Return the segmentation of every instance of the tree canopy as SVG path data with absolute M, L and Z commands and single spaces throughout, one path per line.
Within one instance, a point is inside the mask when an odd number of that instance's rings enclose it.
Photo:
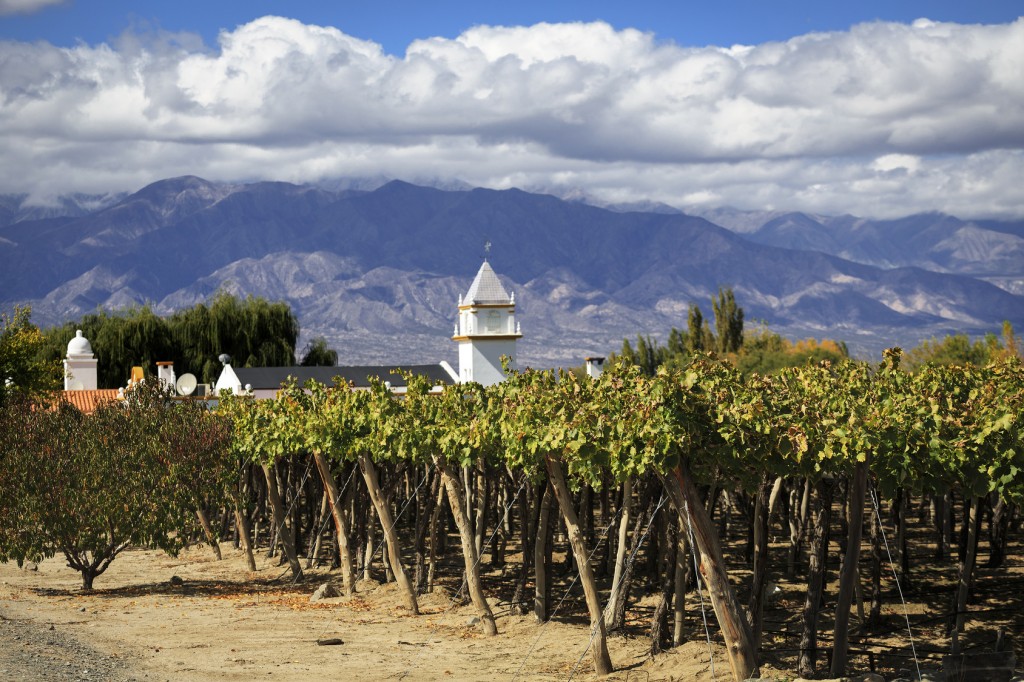
M 147 373 L 158 361 L 173 361 L 178 373 L 191 372 L 207 383 L 214 383 L 221 370 L 220 355 L 227 353 L 237 367 L 290 366 L 295 365 L 295 349 L 299 333 L 298 319 L 287 304 L 250 296 L 244 299 L 222 292 L 209 301 L 177 312 L 166 318 L 158 316 L 148 305 L 111 312 L 101 311 L 86 315 L 82 319 L 44 330 L 38 353 L 41 362 L 59 362 L 76 330 L 80 328 L 89 340 L 98 361 L 98 387 L 115 388 L 125 385 L 133 366 L 142 366 Z

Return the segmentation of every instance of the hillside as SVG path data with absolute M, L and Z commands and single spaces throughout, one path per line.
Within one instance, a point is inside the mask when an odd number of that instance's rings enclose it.
M 454 345 L 449 340 L 458 294 L 466 289 L 490 240 L 490 261 L 516 296 L 525 335 L 519 350 L 523 364 L 574 364 L 587 354 L 616 351 L 625 335 L 665 333 L 671 326 L 684 326 L 687 306 L 696 301 L 710 315 L 710 299 L 719 286 L 732 286 L 748 320 L 761 320 L 784 335 L 839 338 L 863 356 L 892 344 L 914 345 L 919 339 L 951 332 L 983 333 L 997 330 L 1005 318 L 1024 327 L 1024 299 L 981 278 L 1019 280 L 1023 262 L 1019 226 L 967 223 L 947 216 L 922 229 L 917 218 L 882 224 L 845 217 L 828 219 L 800 214 L 777 215 L 740 233 L 684 213 L 611 210 L 517 190 L 442 190 L 393 181 L 373 190 L 319 188 L 282 183 L 216 184 L 192 176 L 160 181 L 96 210 L 23 217 L 0 227 L 0 306 L 31 302 L 37 324 L 57 323 L 96 309 L 149 301 L 162 312 L 193 304 L 219 289 L 289 301 L 299 314 L 304 335 L 322 334 L 339 350 L 342 364 L 455 359 Z

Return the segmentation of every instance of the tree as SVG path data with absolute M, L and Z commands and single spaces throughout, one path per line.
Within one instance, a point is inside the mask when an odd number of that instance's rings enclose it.
M 702 352 L 705 350 L 705 325 L 702 312 L 697 305 L 691 303 L 688 310 L 688 318 L 687 349 L 690 354 Z
M 146 373 L 157 361 L 173 361 L 179 372 L 192 372 L 208 383 L 215 382 L 222 368 L 217 357 L 226 353 L 233 359 L 233 364 L 240 367 L 291 366 L 295 364 L 295 348 L 299 332 L 298 320 L 287 304 L 250 296 L 243 300 L 221 291 L 207 303 L 179 311 L 167 318 L 160 317 L 148 306 L 128 308 L 113 312 L 103 311 L 86 315 L 77 321 L 47 329 L 39 353 L 43 361 L 61 363 L 69 341 L 79 328 L 90 341 L 98 361 L 98 386 L 103 389 L 124 386 L 133 366 L 142 366 Z
M 124 404 L 106 403 L 87 416 L 65 401 L 52 410 L 35 408 L 26 401 L 14 401 L 3 408 L 0 442 L 0 491 L 0 561 L 37 561 L 60 553 L 82 576 L 84 590 L 92 590 L 93 582 L 127 546 L 144 546 L 176 553 L 195 529 L 197 499 L 215 499 L 223 489 L 222 481 L 231 474 L 227 447 L 229 432 L 223 423 L 193 405 L 169 403 L 156 382 L 144 382 L 130 391 Z
M 743 343 L 743 324 L 744 314 L 742 308 L 737 306 L 732 288 L 719 288 L 717 297 L 712 300 L 714 312 L 717 344 L 716 348 L 721 354 L 738 352 Z
M 60 361 L 46 360 L 39 354 L 45 342 L 42 334 L 30 321 L 31 311 L 30 307 L 15 307 L 13 314 L 0 313 L 0 406 L 4 403 L 8 395 L 14 392 L 36 395 L 59 389 L 62 373 Z
M 336 366 L 338 361 L 338 352 L 328 346 L 327 340 L 322 336 L 318 336 L 309 342 L 303 350 L 302 358 L 299 364 L 306 367 L 313 366 Z

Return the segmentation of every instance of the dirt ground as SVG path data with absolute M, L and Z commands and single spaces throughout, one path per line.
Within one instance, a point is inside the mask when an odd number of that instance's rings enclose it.
M 511 616 L 497 604 L 498 637 L 485 637 L 470 623 L 472 607 L 454 605 L 443 589 L 421 597 L 421 615 L 415 618 L 405 608 L 395 585 L 360 581 L 358 595 L 310 603 L 310 596 L 322 582 L 338 580 L 323 569 L 310 571 L 306 582 L 291 586 L 286 569 L 258 554 L 259 571 L 249 574 L 241 553 L 224 546 L 225 559 L 216 562 L 209 547 L 195 547 L 174 558 L 157 551 L 127 550 L 97 582 L 92 594 L 81 594 L 79 575 L 56 558 L 22 570 L 13 564 L 0 564 L 0 671 L 5 679 L 228 680 L 307 680 L 324 674 L 359 680 L 560 680 L 593 678 L 587 625 L 581 621 L 537 624 L 532 616 Z M 616 673 L 608 680 L 710 680 L 712 663 L 707 642 L 691 642 L 652 661 L 647 655 L 647 638 L 612 636 L 608 642 Z M 713 646 L 715 679 L 730 679 L 722 649 Z M 318 641 L 339 639 L 344 643 L 318 645 Z
M 340 585 L 340 575 L 325 568 L 310 569 L 304 582 L 292 585 L 288 569 L 259 551 L 257 572 L 249 573 L 241 553 L 223 543 L 224 560 L 216 561 L 209 546 L 192 547 L 175 558 L 158 551 L 128 550 L 96 581 L 94 593 L 82 594 L 80 576 L 57 557 L 27 568 L 0 563 L 0 678 L 15 680 L 114 680 L 121 682 L 168 680 L 307 680 L 327 674 L 343 680 L 594 680 L 586 609 L 578 585 L 567 592 L 569 577 L 560 578 L 552 590 L 556 618 L 541 626 L 532 615 L 512 616 L 499 595 L 509 593 L 508 580 L 493 572 L 484 576 L 499 630 L 498 637 L 485 637 L 473 621 L 473 608 L 449 597 L 459 584 L 446 582 L 420 598 L 421 616 L 411 616 L 394 584 L 360 581 L 356 595 L 311 603 L 310 596 L 324 582 Z M 851 624 L 851 668 L 866 673 L 872 663 L 887 678 L 917 678 L 915 667 L 939 680 L 943 654 L 948 653 L 948 602 L 956 581 L 955 561 L 932 566 L 928 536 L 915 531 L 912 577 L 904 583 L 906 616 L 887 563 L 882 627 L 869 631 L 860 628 L 855 604 Z M 711 644 L 707 641 L 698 596 L 687 594 L 687 643 L 651 659 L 647 629 L 656 598 L 636 585 L 640 598 L 632 604 L 625 634 L 615 632 L 608 641 L 615 674 L 603 679 L 651 682 L 732 679 L 717 627 L 705 597 Z M 1017 540 L 1011 547 L 1007 565 L 997 570 L 979 568 L 963 643 L 968 650 L 991 651 L 998 628 L 1003 627 L 1019 661 L 1024 659 L 1024 551 Z M 805 585 L 785 582 L 776 572 L 766 613 L 762 676 L 785 681 L 794 677 Z M 830 560 L 830 583 L 819 629 L 819 669 L 825 668 L 838 568 L 838 544 Z M 742 602 L 749 574 L 739 562 L 738 544 L 733 542 L 731 569 Z M 780 560 L 785 548 L 779 537 L 772 550 Z M 862 563 L 862 585 L 868 590 L 867 567 Z M 906 625 L 908 616 L 913 624 L 913 649 Z

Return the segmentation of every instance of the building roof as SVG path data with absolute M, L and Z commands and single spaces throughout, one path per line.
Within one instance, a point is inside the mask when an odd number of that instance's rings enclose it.
M 253 390 L 266 389 L 277 389 L 292 376 L 300 386 L 311 379 L 327 385 L 334 384 L 336 377 L 358 388 L 364 388 L 370 385 L 370 376 L 389 382 L 393 388 L 401 388 L 406 386 L 406 382 L 400 372 L 406 372 L 429 379 L 432 385 L 455 383 L 451 375 L 439 364 L 431 365 L 411 365 L 304 367 L 300 366 L 288 367 L 232 368 L 242 386 L 251 385 Z
M 464 299 L 464 304 L 510 304 L 512 301 L 489 263 L 485 260 L 481 266 Z
M 97 389 L 95 390 L 67 390 L 62 392 L 62 398 L 76 407 L 83 413 L 90 414 L 94 412 L 100 404 L 107 402 L 112 402 L 117 400 L 118 396 L 118 389 Z
M 68 343 L 67 350 L 67 356 L 87 356 L 91 358 L 94 354 L 90 342 L 84 336 L 82 330 L 76 330 L 76 336 Z

